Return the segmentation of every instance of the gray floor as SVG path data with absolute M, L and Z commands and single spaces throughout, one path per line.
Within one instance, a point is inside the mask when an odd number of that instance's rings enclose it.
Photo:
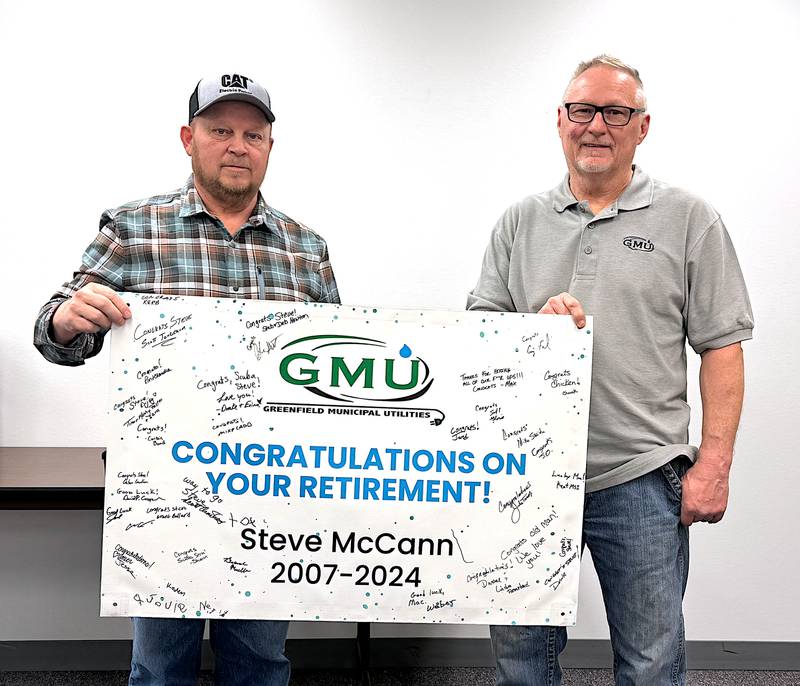
M 490 668 L 420 668 L 405 670 L 375 670 L 371 672 L 372 686 L 491 686 L 494 682 L 494 670 Z M 0 686 L 127 686 L 127 672 L 0 672 Z M 706 671 L 689 671 L 688 686 L 800 686 L 800 672 Z M 290 682 L 294 686 L 359 686 L 361 682 L 359 675 L 354 672 L 330 670 L 326 671 L 295 671 Z M 563 686 L 614 686 L 610 670 L 566 669 L 564 675 Z M 212 686 L 213 682 L 209 673 L 204 673 L 198 686 Z

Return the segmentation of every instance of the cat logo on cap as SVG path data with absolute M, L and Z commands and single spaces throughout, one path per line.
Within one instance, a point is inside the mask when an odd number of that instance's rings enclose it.
M 221 85 L 225 88 L 237 88 L 248 89 L 248 83 L 251 79 L 247 77 L 235 74 L 221 76 Z

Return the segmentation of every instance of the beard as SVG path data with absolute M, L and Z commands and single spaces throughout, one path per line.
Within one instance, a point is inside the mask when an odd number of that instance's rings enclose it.
M 612 165 L 611 161 L 587 158 L 576 160 L 574 164 L 577 169 L 584 173 L 600 173 L 608 171 Z
M 218 175 L 207 175 L 193 156 L 192 161 L 192 169 L 196 181 L 202 188 L 219 202 L 225 205 L 239 205 L 252 198 L 258 191 L 260 185 L 253 182 L 242 181 L 238 183 L 225 182 Z

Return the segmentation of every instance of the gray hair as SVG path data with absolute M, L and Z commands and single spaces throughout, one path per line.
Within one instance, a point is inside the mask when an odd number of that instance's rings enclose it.
M 641 106 L 646 108 L 646 99 L 644 93 L 643 83 L 639 71 L 634 67 L 613 56 L 605 54 L 601 54 L 590 59 L 579 63 L 572 76 L 565 91 L 569 89 L 570 85 L 582 74 L 589 69 L 598 66 L 607 66 L 624 72 L 633 77 L 638 86 L 637 96 L 641 101 Z

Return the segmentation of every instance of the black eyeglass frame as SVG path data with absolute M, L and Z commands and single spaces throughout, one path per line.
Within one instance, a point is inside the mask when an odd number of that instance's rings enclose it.
M 628 126 L 633 115 L 639 113 L 644 113 L 647 108 L 632 108 L 627 106 L 617 105 L 613 105 L 599 106 L 591 103 L 577 102 L 564 102 L 563 106 L 567 114 L 568 119 L 573 123 L 586 124 L 591 123 L 599 110 L 604 122 L 607 126 L 618 127 Z M 574 105 L 581 105 L 586 107 L 590 107 L 594 110 L 590 118 L 585 121 L 577 121 L 573 119 L 570 113 L 570 107 Z M 606 118 L 606 109 L 612 109 L 625 110 L 629 112 L 628 120 L 623 124 L 614 124 L 609 122 Z

